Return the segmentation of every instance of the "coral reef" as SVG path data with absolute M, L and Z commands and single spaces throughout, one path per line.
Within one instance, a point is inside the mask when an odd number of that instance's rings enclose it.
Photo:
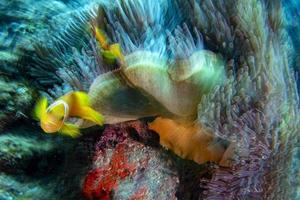
M 34 100 L 34 98 L 36 95 L 34 91 L 29 86 L 19 82 L 16 82 L 10 81 L 5 78 L 0 78 L 0 130 L 3 130 L 5 126 L 15 123 L 18 119 L 31 118 L 30 113 L 31 112 L 29 112 Z
M 2 0 L 0 4 L 0 94 L 0 199 L 107 199 L 111 198 L 120 199 L 299 199 L 299 111 L 299 79 L 295 71 L 299 73 L 299 2 L 292 0 L 277 1 L 265 0 L 137 0 L 97 1 L 79 0 L 71 1 L 53 0 L 45 2 L 40 0 L 12 1 Z M 37 128 L 37 124 L 30 119 L 32 105 L 36 92 L 54 99 L 72 90 L 88 91 L 95 88 L 94 105 L 104 112 L 111 125 L 107 125 L 103 131 L 98 128 L 88 128 L 81 138 L 73 140 L 67 138 L 43 135 Z M 159 138 L 138 118 L 157 115 L 177 119 L 183 116 L 196 123 L 213 136 L 229 145 L 225 153 L 231 160 L 220 160 L 229 168 L 212 163 L 199 165 L 180 158 L 159 146 Z M 128 66 L 119 61 L 108 63 L 91 29 L 92 24 L 98 27 L 106 34 L 108 44 L 119 44 Z M 211 69 L 221 70 L 222 77 L 211 73 L 208 79 L 196 70 L 211 64 Z M 184 82 L 187 89 L 177 89 L 180 81 Z M 118 124 L 113 123 L 133 119 L 137 121 Z M 202 59 L 201 66 L 193 67 Z

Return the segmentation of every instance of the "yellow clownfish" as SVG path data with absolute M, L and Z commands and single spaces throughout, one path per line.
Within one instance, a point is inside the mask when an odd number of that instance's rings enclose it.
M 93 122 L 99 125 L 103 125 L 104 121 L 104 117 L 99 113 L 90 107 L 89 99 L 88 95 L 84 92 L 77 91 L 68 93 L 52 103 L 52 104 L 48 106 L 48 101 L 46 97 L 41 98 L 36 105 L 34 112 L 35 117 L 40 121 L 41 128 L 47 133 L 54 133 L 58 132 L 72 137 L 76 137 L 80 135 L 79 126 L 75 124 L 69 123 L 67 121 L 69 117 L 76 117 L 88 120 Z
M 113 62 L 116 58 L 117 59 L 122 63 L 124 62 L 124 56 L 122 53 L 121 49 L 120 44 L 116 43 L 109 45 L 109 43 L 105 33 L 103 33 L 105 32 L 96 26 L 97 25 L 92 24 L 92 30 L 94 34 L 94 36 L 100 45 L 103 50 L 102 49 L 102 54 L 105 59 L 109 62 Z

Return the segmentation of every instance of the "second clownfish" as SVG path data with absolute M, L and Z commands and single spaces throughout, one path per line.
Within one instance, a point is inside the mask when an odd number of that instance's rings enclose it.
M 102 55 L 108 63 L 109 62 L 114 62 L 117 58 L 122 64 L 124 61 L 124 56 L 122 53 L 121 49 L 120 44 L 116 43 L 112 44 L 109 44 L 108 39 L 104 31 L 94 24 L 92 24 L 92 31 L 101 48 L 102 48 Z

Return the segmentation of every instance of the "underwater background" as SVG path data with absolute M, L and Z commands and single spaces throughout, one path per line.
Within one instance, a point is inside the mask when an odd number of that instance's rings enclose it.
M 0 0 L 0 200 L 113 199 L 127 200 L 168 199 L 300 199 L 299 102 L 300 42 L 300 1 L 295 0 L 93 0 Z M 80 128 L 80 137 L 71 137 L 67 134 L 47 133 L 41 125 L 42 119 L 36 119 L 33 113 L 39 100 L 43 96 L 51 103 L 72 91 L 84 91 L 90 95 L 92 107 L 104 115 L 105 125 Z M 187 123 L 188 119 L 197 125 L 191 128 Z M 186 84 L 187 89 L 177 85 L 177 81 Z M 177 123 L 171 123 L 163 118 L 169 118 Z M 183 117 L 185 122 L 181 127 Z

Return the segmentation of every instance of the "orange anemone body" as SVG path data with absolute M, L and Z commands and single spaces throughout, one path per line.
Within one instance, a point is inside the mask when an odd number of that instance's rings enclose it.
M 202 164 L 209 161 L 216 162 L 218 163 L 222 158 L 225 151 L 224 147 L 218 143 L 214 142 L 214 137 L 206 132 L 197 124 L 190 124 L 177 122 L 173 120 L 159 117 L 149 124 L 149 129 L 153 130 L 159 134 L 160 138 L 160 144 L 166 148 L 169 149 L 182 158 L 192 160 L 199 164 Z

